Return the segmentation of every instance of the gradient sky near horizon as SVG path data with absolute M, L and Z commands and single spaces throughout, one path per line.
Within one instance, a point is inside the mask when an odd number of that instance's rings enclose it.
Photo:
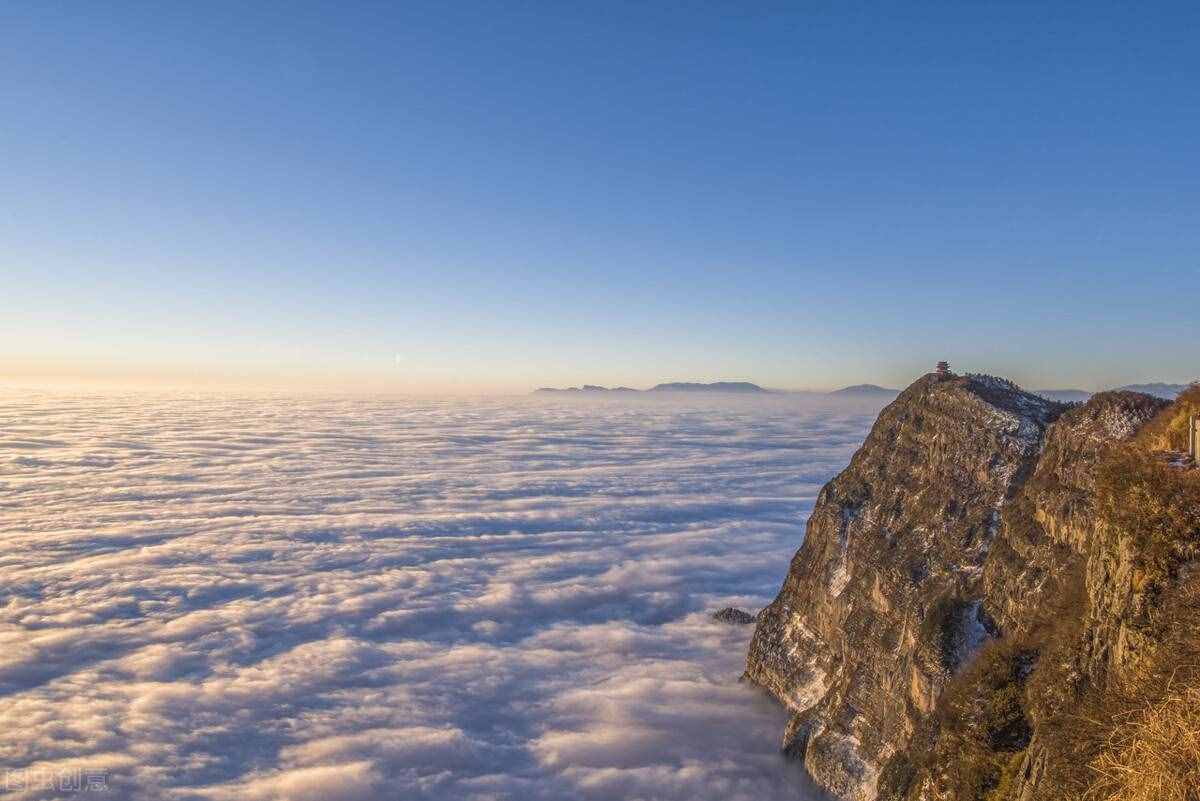
M 1135 381 L 1196 379 L 1200 264 L 1200 6 L 1181 3 L 768 3 L 110 3 L 8 3 L 0 7 L 0 311 L 0 379 L 280 383 L 421 392 L 525 391 L 537 385 L 743 379 L 781 388 L 828 387 L 864 381 L 900 386 L 945 357 L 957 367 L 1007 375 L 1028 386 L 1100 388 Z

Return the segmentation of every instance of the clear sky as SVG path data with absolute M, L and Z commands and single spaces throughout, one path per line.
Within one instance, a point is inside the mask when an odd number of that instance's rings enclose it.
M 456 3 L 3 3 L 0 18 L 0 377 L 281 383 L 425 391 L 524 391 L 537 385 L 743 379 L 782 388 L 906 382 L 944 357 L 957 367 L 1009 375 L 1027 386 L 1099 386 L 1200 376 L 1200 9 L 1195 3 Z

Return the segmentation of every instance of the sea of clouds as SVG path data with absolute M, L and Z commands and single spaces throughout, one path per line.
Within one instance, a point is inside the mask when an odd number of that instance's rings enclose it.
M 356 799 L 790 799 L 819 797 L 777 750 L 786 713 L 755 689 L 738 682 L 752 628 L 715 623 L 709 614 L 727 604 L 757 610 L 776 593 L 819 487 L 846 464 L 878 411 L 786 397 L 738 400 L 433 400 L 35 393 L 7 390 L 0 394 L 0 765 L 6 798 L 337 800 Z

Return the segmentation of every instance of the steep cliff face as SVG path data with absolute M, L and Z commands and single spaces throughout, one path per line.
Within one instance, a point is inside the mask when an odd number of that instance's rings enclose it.
M 759 615 L 745 674 L 794 711 L 784 736 L 784 751 L 802 760 L 814 778 L 841 799 L 921 801 L 1035 801 L 1066 798 L 1078 790 L 1079 765 L 1097 752 L 1076 742 L 1078 703 L 1093 703 L 1150 663 L 1163 637 L 1160 609 L 1178 576 L 1200 571 L 1195 488 L 1182 485 L 1143 448 L 1132 467 L 1112 467 L 1115 454 L 1138 450 L 1130 444 L 1151 419 L 1161 428 L 1166 401 L 1131 392 L 1102 393 L 1076 408 L 1054 404 L 997 378 L 927 376 L 919 380 L 886 409 L 848 468 L 822 490 L 779 597 Z
M 822 490 L 810 519 L 805 540 L 775 601 L 760 614 L 748 657 L 746 677 L 770 691 L 795 713 L 785 733 L 785 750 L 802 759 L 814 778 L 840 797 L 862 801 L 874 799 L 883 765 L 906 747 L 923 720 L 931 714 L 948 680 L 997 629 L 984 605 L 984 567 L 1001 525 L 1002 513 L 1035 468 L 1046 430 L 1065 408 L 996 378 L 929 375 L 917 381 L 883 412 L 849 467 Z
M 883 798 L 935 801 L 1064 799 L 1076 790 L 1062 774 L 1078 771 L 1079 747 L 1071 741 L 1075 706 L 1087 688 L 1100 687 L 1129 664 L 1135 653 L 1147 646 L 1144 618 L 1152 588 L 1143 579 L 1140 566 L 1144 553 L 1126 530 L 1112 524 L 1105 513 L 1097 483 L 1102 463 L 1116 447 L 1130 442 L 1141 428 L 1168 404 L 1163 400 L 1130 392 L 1102 393 L 1062 415 L 1046 432 L 1041 453 L 1028 479 L 1002 510 L 1000 527 L 983 569 L 980 606 L 994 623 L 997 638 L 983 658 L 938 702 L 936 715 L 926 719 L 906 751 L 895 754 L 879 793 Z
M 1053 605 L 1069 588 L 1066 581 L 1076 578 L 1075 571 L 1087 571 L 1088 560 L 1109 537 L 1100 535 L 1101 523 L 1097 507 L 1096 477 L 1100 459 L 1110 446 L 1128 441 L 1168 403 L 1147 395 L 1121 391 L 1096 394 L 1084 405 L 1071 409 L 1049 428 L 1036 467 L 1018 495 L 1003 510 L 1000 534 L 984 569 L 984 605 L 1008 637 L 1026 634 L 1039 617 L 1029 611 Z

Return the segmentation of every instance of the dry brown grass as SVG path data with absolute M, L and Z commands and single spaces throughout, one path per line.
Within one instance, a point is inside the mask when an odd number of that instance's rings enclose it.
M 1143 449 L 1136 447 L 1112 448 L 1102 461 L 1097 474 L 1097 505 L 1104 520 L 1108 525 L 1133 537 L 1145 562 L 1152 568 L 1164 569 L 1169 565 L 1200 557 L 1200 472 L 1174 469 L 1164 465 Z
M 1092 644 L 1096 587 L 1089 587 L 1083 557 L 1066 560 L 1057 575 L 1047 578 L 1058 586 L 1036 605 L 1034 615 L 1006 639 L 988 645 L 947 687 L 930 722 L 917 732 L 909 751 L 890 761 L 880 784 L 880 797 L 895 801 L 920 797 L 921 777 L 935 775 L 944 797 L 967 801 L 1015 801 L 1018 791 L 1038 801 L 1200 801 L 1200 471 L 1174 470 L 1151 451 L 1174 446 L 1186 432 L 1178 422 L 1200 406 L 1200 388 L 1157 416 L 1152 430 L 1136 441 L 1106 449 L 1097 464 L 1095 507 L 1098 518 L 1094 546 L 1105 550 L 1092 558 L 1132 561 L 1132 584 L 1127 590 L 1139 597 L 1121 621 L 1136 644 L 1118 670 L 1110 670 Z M 1013 504 L 1006 512 L 1007 531 L 1036 545 L 1044 535 L 1031 509 Z M 1041 773 L 1036 784 L 1023 784 L 1026 757 L 1038 757 Z M 991 558 L 1009 558 L 1019 570 L 1017 552 L 1003 552 L 1005 540 L 997 541 Z M 934 622 L 953 611 L 950 606 L 929 618 Z
M 1142 428 L 1137 437 L 1138 441 L 1150 450 L 1163 451 L 1181 451 L 1186 449 L 1188 440 L 1187 425 L 1191 415 L 1200 413 L 1200 385 L 1195 385 L 1182 392 L 1172 405 L 1168 406 Z
M 1126 622 L 1153 645 L 1121 674 L 1094 677 L 1078 663 L 1081 642 L 1065 623 L 1086 620 L 1087 601 L 1065 604 L 1059 619 L 1065 628 L 1041 635 L 1041 657 L 1027 688 L 1028 704 L 1042 745 L 1052 754 L 1042 781 L 1047 790 L 1036 797 L 1066 801 L 1200 801 L 1200 559 L 1200 474 L 1170 469 L 1137 446 L 1114 449 L 1105 455 L 1097 475 L 1097 506 L 1106 530 L 1122 536 L 1112 544 L 1131 549 L 1143 576 L 1140 589 L 1147 605 L 1146 615 Z
M 1157 651 L 1114 685 L 1104 695 L 1084 704 L 1086 716 L 1094 722 L 1110 721 L 1087 759 L 1087 791 L 1078 797 L 1083 801 L 1200 801 L 1200 574 L 1191 573 L 1161 599 L 1154 624 L 1159 631 Z
M 1171 694 L 1158 703 L 1118 721 L 1105 750 L 1091 762 L 1091 768 L 1096 777 L 1085 797 L 1088 801 L 1200 801 L 1200 689 L 1188 688 Z

